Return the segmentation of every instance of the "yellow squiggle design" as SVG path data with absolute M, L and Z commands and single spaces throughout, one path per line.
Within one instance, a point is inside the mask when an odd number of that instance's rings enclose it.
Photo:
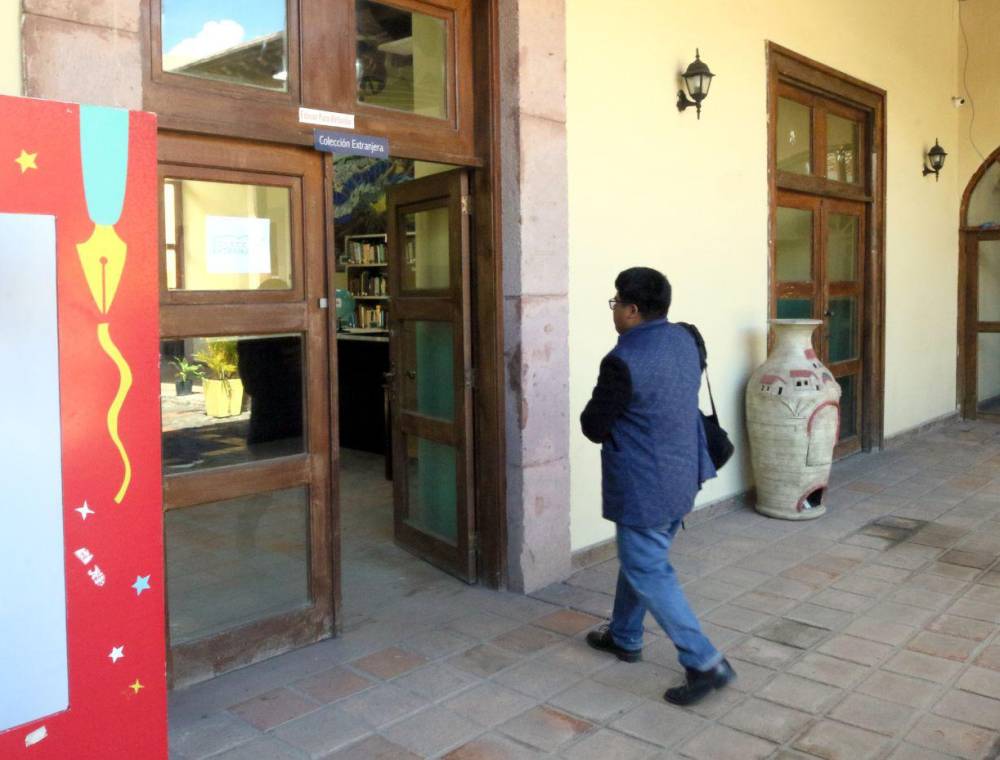
M 105 352 L 118 368 L 120 377 L 120 383 L 117 393 L 108 410 L 107 417 L 107 426 L 110 437 L 117 447 L 124 466 L 124 473 L 122 482 L 118 492 L 114 498 L 115 503 L 121 503 L 130 484 L 132 471 L 129 457 L 118 433 L 118 420 L 120 411 L 132 384 L 132 370 L 118 348 L 111 339 L 108 322 L 98 323 L 97 330 L 99 343 Z

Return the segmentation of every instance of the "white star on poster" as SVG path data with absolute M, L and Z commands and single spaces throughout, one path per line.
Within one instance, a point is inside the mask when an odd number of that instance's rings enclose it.
M 149 580 L 151 576 L 147 575 L 148 576 L 137 576 L 135 583 L 131 586 L 136 590 L 137 596 L 141 594 L 145 590 L 150 590 Z
M 81 518 L 85 521 L 88 516 L 95 513 L 92 509 L 89 508 L 88 504 L 85 500 L 82 506 L 75 509 L 75 511 L 80 512 Z
M 113 647 L 110 654 L 108 655 L 114 664 L 120 659 L 124 657 L 123 648 L 124 650 L 124 645 L 116 647 Z

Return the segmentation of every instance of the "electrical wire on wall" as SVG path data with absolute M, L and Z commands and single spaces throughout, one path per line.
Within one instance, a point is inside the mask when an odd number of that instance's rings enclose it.
M 965 55 L 963 64 L 962 83 L 964 91 L 970 106 L 969 137 L 969 141 L 973 148 L 979 156 L 981 161 L 986 161 L 985 157 L 976 144 L 973 135 L 973 130 L 976 114 L 974 99 L 968 86 L 967 79 L 968 66 L 971 53 L 962 15 L 962 4 L 969 0 L 958 0 L 959 4 L 958 10 L 959 22 L 965 48 Z

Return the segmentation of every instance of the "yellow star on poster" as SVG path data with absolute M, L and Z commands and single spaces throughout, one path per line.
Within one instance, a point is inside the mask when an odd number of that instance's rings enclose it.
M 37 153 L 29 153 L 23 149 L 22 149 L 19 156 L 15 159 L 15 163 L 19 163 L 22 175 L 29 169 L 38 169 L 36 163 Z
M 128 687 L 133 690 L 136 696 L 143 687 L 144 689 L 144 684 L 143 686 L 137 678 L 136 681 Z

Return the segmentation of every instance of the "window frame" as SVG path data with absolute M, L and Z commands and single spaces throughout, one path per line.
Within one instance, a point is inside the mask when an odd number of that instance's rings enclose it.
M 288 90 L 284 92 L 166 72 L 162 68 L 162 0 L 147 0 L 142 3 L 141 33 L 143 48 L 143 107 L 158 114 L 160 127 L 180 131 L 229 136 L 311 146 L 316 125 L 299 122 L 299 107 L 303 107 L 354 115 L 354 133 L 389 137 L 394 155 L 480 167 L 484 162 L 477 156 L 475 140 L 473 75 L 474 63 L 472 15 L 474 0 L 374 0 L 400 10 L 422 13 L 446 20 L 448 33 L 446 71 L 448 117 L 442 119 L 358 102 L 354 61 L 356 46 L 355 0 L 286 0 Z

